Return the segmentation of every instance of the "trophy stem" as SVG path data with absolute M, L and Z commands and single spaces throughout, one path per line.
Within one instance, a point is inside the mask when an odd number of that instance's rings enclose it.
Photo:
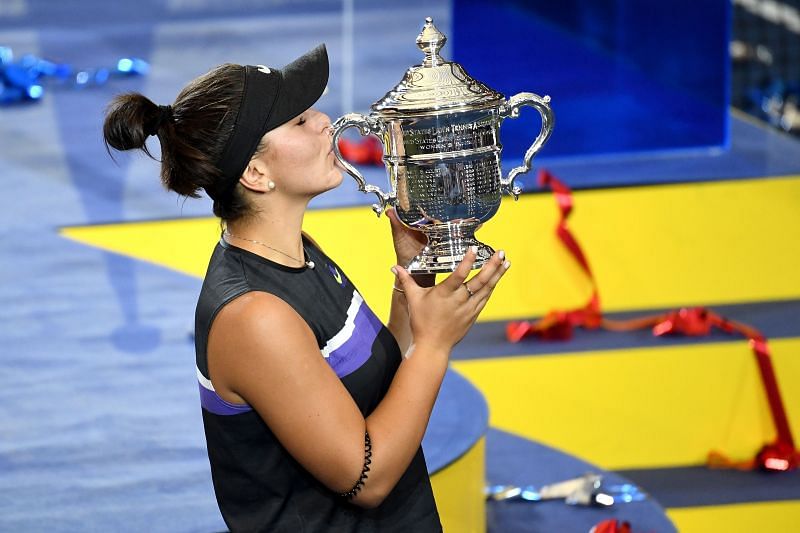
M 470 246 L 477 246 L 477 257 L 472 269 L 480 268 L 494 253 L 493 249 L 475 238 L 474 233 L 479 225 L 477 221 L 472 220 L 437 224 L 420 228 L 426 235 L 428 239 L 428 244 L 405 268 L 412 274 L 435 273 L 448 273 L 454 270 L 463 258 Z

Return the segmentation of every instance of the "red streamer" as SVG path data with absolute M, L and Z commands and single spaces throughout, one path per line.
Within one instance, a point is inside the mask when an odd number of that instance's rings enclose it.
M 787 471 L 800 467 L 800 453 L 796 449 L 779 389 L 766 338 L 755 328 L 743 323 L 727 319 L 705 308 L 685 308 L 663 314 L 648 316 L 627 320 L 610 320 L 602 316 L 598 289 L 587 259 L 575 238 L 567 227 L 567 220 L 574 206 L 571 190 L 546 170 L 540 170 L 537 181 L 541 187 L 549 187 L 552 191 L 560 211 L 560 217 L 556 229 L 557 236 L 586 274 L 592 284 L 592 293 L 585 307 L 567 311 L 553 310 L 537 321 L 515 321 L 507 323 L 506 332 L 509 341 L 518 342 L 530 336 L 545 340 L 567 340 L 571 338 L 575 327 L 590 329 L 601 328 L 612 331 L 628 331 L 650 327 L 656 336 L 679 334 L 689 336 L 709 335 L 713 327 L 730 334 L 737 334 L 747 338 L 756 358 L 777 435 L 776 440 L 761 449 L 752 461 L 734 462 L 718 452 L 710 452 L 708 460 L 709 466 L 715 467 L 749 469 L 756 467 L 773 471 Z
M 338 144 L 339 150 L 343 157 L 349 162 L 353 164 L 367 164 L 383 166 L 383 147 L 379 139 L 373 136 L 369 136 L 357 141 L 353 141 L 342 138 L 339 139 Z
M 631 526 L 629 522 L 625 521 L 619 521 L 616 519 L 608 519 L 602 521 L 591 528 L 590 533 L 631 533 Z

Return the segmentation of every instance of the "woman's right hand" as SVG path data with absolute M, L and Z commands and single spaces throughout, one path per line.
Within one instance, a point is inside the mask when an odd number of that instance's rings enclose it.
M 464 337 L 483 309 L 497 284 L 511 264 L 506 259 L 503 251 L 496 252 L 482 268 L 477 275 L 466 281 L 476 258 L 475 250 L 470 249 L 455 271 L 443 281 L 433 287 L 427 288 L 418 286 L 408 272 L 400 266 L 393 267 L 399 286 L 404 292 L 408 305 L 410 322 L 414 345 L 446 350 L 448 351 Z

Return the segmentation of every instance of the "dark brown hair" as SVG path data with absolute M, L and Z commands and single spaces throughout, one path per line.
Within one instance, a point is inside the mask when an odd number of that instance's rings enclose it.
M 104 138 L 106 145 L 120 151 L 138 149 L 152 157 L 145 143 L 150 134 L 157 134 L 161 148 L 161 181 L 166 188 L 184 196 L 198 198 L 200 189 L 204 189 L 214 202 L 213 213 L 224 221 L 235 220 L 251 213 L 239 184 L 233 188 L 227 185 L 216 164 L 232 132 L 242 96 L 243 66 L 224 64 L 190 82 L 180 93 L 165 116 L 164 109 L 141 94 L 129 93 L 116 96 L 109 105 L 104 122 Z

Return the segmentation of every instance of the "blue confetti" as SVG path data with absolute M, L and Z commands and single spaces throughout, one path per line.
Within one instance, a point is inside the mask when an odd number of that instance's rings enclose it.
M 38 101 L 43 97 L 48 82 L 53 82 L 61 86 L 68 86 L 79 88 L 104 85 L 115 77 L 143 76 L 148 73 L 150 65 L 142 59 L 129 57 L 119 59 L 114 68 L 99 68 L 76 70 L 69 64 L 52 62 L 30 54 L 24 55 L 15 62 L 12 48 L 0 45 L 0 105 L 11 105 L 16 103 Z

